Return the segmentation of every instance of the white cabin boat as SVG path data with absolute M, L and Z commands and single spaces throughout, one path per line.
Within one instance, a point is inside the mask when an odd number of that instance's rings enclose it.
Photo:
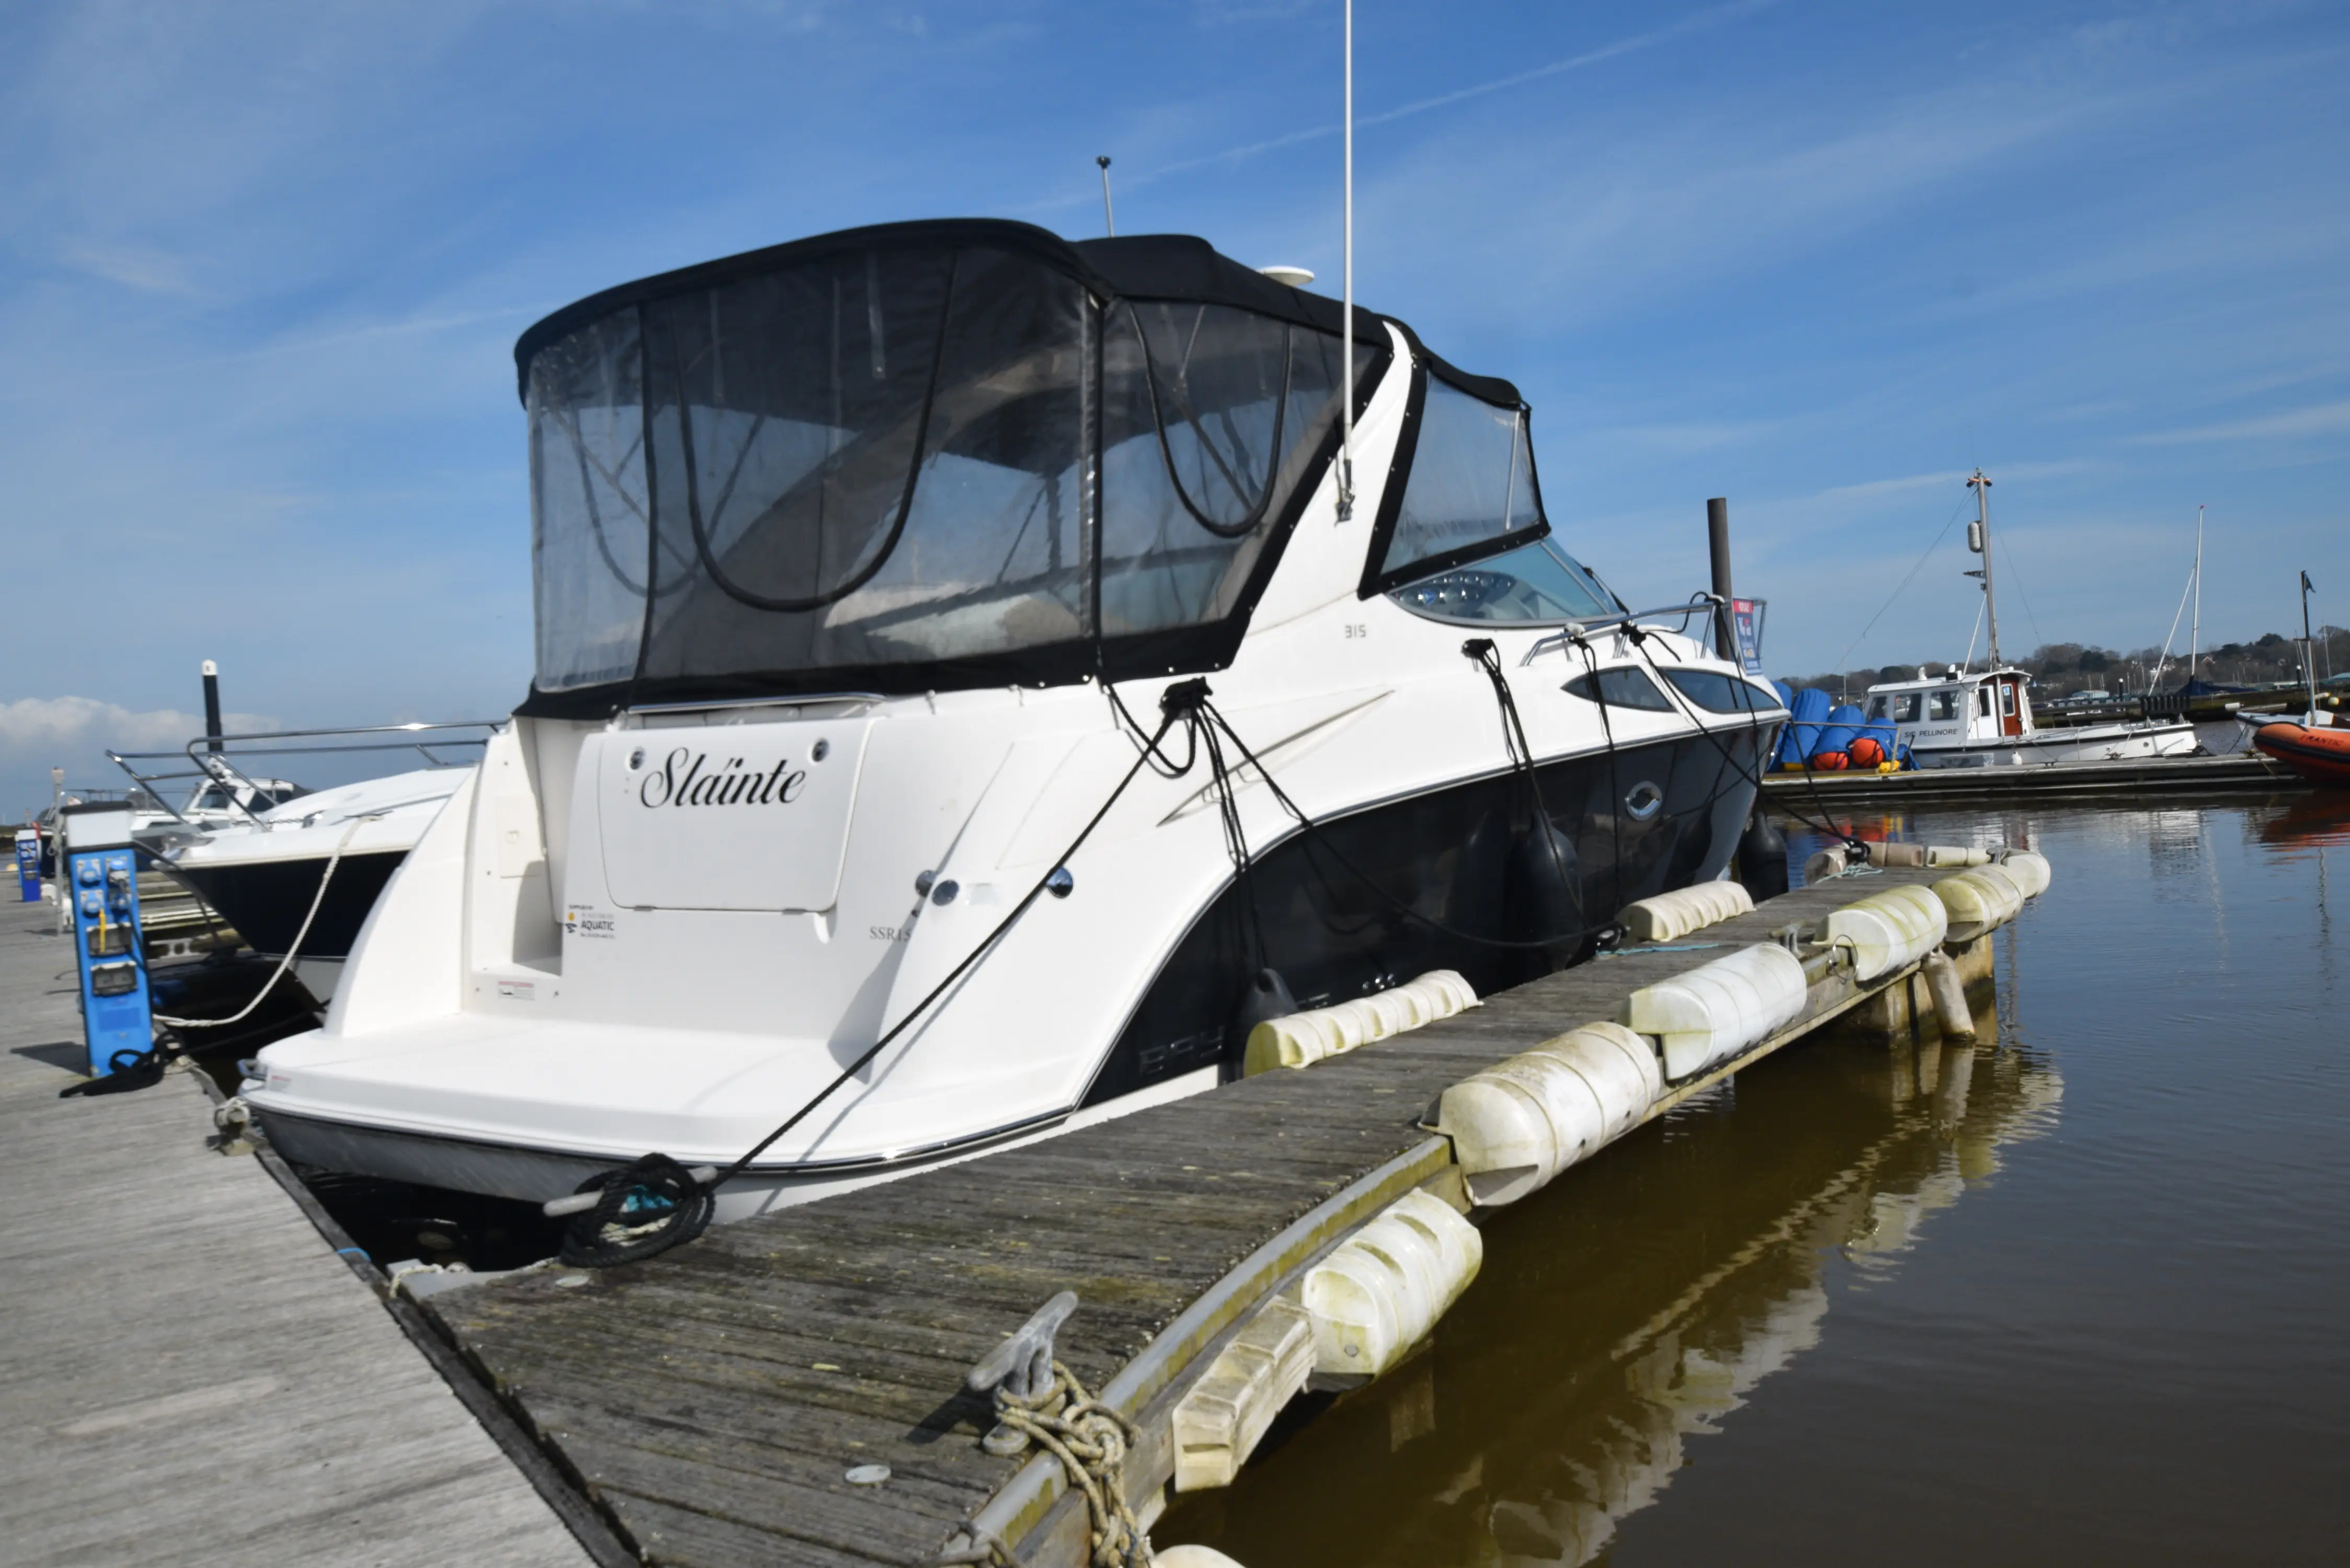
M 2188 755 L 2199 749 L 2192 724 L 2185 721 L 2123 722 L 2042 730 L 2034 724 L 2030 693 L 2031 675 L 2018 668 L 2002 666 L 1971 673 L 1958 670 L 1868 687 L 1864 714 L 1872 727 L 1892 725 L 1895 755 L 1906 749 L 1918 768 L 2078 763 Z
M 309 793 L 285 805 L 261 810 L 249 819 L 173 835 L 155 857 L 158 867 L 219 913 L 259 956 L 276 960 L 292 955 L 294 973 L 315 999 L 331 998 L 352 945 L 385 885 L 472 768 L 452 766 L 423 769 Z
M 531 694 L 406 857 L 359 936 L 323 1030 L 269 1045 L 244 1092 L 278 1149 L 305 1164 L 542 1201 L 656 1150 L 691 1167 L 748 1161 L 716 1194 L 723 1220 L 1211 1087 L 1239 1065 L 1247 1009 L 1270 973 L 1299 1007 L 1362 995 L 1440 967 L 1487 992 L 1574 960 L 1630 900 L 1721 875 L 1749 818 L 1758 769 L 1785 716 L 1772 692 L 1674 630 L 1647 628 L 1548 535 L 1523 402 L 1510 383 L 1457 370 L 1387 317 L 1354 315 L 1355 498 L 1340 505 L 1342 308 L 1173 235 L 1070 243 L 1024 223 L 900 223 L 799 242 L 608 290 L 532 327 L 516 348 L 531 439 L 538 666 Z M 1202 677 L 1230 730 L 1219 766 L 1196 716 Z M 1496 681 L 1522 712 L 1529 757 L 1514 760 Z

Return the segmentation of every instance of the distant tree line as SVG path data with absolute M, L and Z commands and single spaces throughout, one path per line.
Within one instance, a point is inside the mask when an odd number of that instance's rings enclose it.
M 2125 652 L 2083 643 L 2043 644 L 2029 656 L 2010 661 L 2033 675 L 2036 700 L 2043 702 L 2083 691 L 2102 691 L 2118 695 L 2144 693 L 2160 664 L 2162 690 L 2174 691 L 2189 677 L 2184 648 L 2175 648 L 2166 662 L 2158 648 L 2150 647 Z M 2248 643 L 2232 641 L 2200 650 L 2197 672 L 2207 683 L 2254 686 L 2265 682 L 2300 680 L 2299 638 L 2271 631 Z M 1791 679 L 1794 688 L 1819 687 L 1841 697 L 1863 692 L 1873 684 L 1918 679 L 1921 665 L 1905 664 Z M 2319 628 L 2314 640 L 2319 680 L 2350 671 L 2350 628 L 2328 626 Z M 1948 667 L 1943 660 L 1927 661 L 1937 674 Z

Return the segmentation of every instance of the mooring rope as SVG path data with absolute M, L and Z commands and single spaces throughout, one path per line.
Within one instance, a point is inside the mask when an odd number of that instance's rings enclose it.
M 1504 950 L 1545 950 L 1588 934 L 1582 929 L 1528 940 L 1490 937 L 1460 929 L 1424 912 L 1382 886 L 1331 840 L 1321 825 L 1295 802 L 1215 704 L 1203 677 L 1172 683 L 1160 695 L 1160 723 L 1146 736 L 1110 681 L 1102 680 L 1124 734 L 1131 730 L 1138 754 L 1114 790 L 1040 879 L 999 923 L 892 1026 L 780 1125 L 732 1163 L 705 1175 L 686 1169 L 668 1155 L 650 1153 L 623 1167 L 600 1171 L 581 1183 L 573 1199 L 596 1194 L 594 1205 L 575 1210 L 567 1199 L 553 1211 L 568 1215 L 561 1257 L 574 1266 L 607 1267 L 650 1257 L 702 1233 L 714 1211 L 714 1195 L 874 1060 L 944 997 L 1048 889 L 1146 766 L 1165 779 L 1187 775 L 1206 751 L 1224 840 L 1262 951 L 1262 923 L 1254 909 L 1253 856 L 1241 829 L 1233 775 L 1218 737 L 1228 740 L 1310 842 L 1328 853 L 1361 884 L 1407 919 L 1461 942 Z M 1527 768 L 1538 810 L 1547 815 L 1538 780 L 1531 778 L 1532 753 L 1505 683 L 1496 681 L 1513 774 Z M 1186 754 L 1179 764 L 1163 745 L 1180 722 L 1186 732 Z M 1617 748 L 1603 701 L 1602 720 L 1613 789 Z M 1473 639 L 1461 651 L 1494 675 Z M 1616 875 L 1620 903 L 1622 870 L 1618 824 Z
M 575 1266 L 608 1267 L 653 1256 L 698 1235 L 707 1226 L 717 1191 L 817 1108 L 931 1010 L 1048 890 L 1155 753 L 1179 716 L 1177 707 L 1162 698 L 1163 721 L 1113 791 L 1043 876 L 993 929 L 892 1026 L 787 1118 L 733 1162 L 702 1179 L 666 1155 L 650 1154 L 627 1166 L 597 1173 L 580 1184 L 574 1196 L 598 1192 L 596 1205 L 572 1216 L 567 1226 L 561 1256 Z M 671 1168 L 684 1174 L 696 1197 L 681 1201 L 669 1183 Z M 651 1184 L 639 1179 L 640 1169 L 660 1178 Z M 647 1216 L 630 1224 L 631 1212 Z
M 1480 946 L 1510 950 L 1536 950 L 1555 948 L 1581 937 L 1582 931 L 1528 940 L 1488 937 L 1459 929 L 1429 915 L 1386 888 L 1328 838 L 1322 825 L 1305 813 L 1286 793 L 1237 732 L 1227 718 L 1206 698 L 1204 682 L 1201 682 L 1202 692 L 1199 705 L 1201 712 L 1231 740 L 1249 767 L 1254 768 L 1276 801 L 1314 844 L 1327 852 L 1361 884 L 1407 919 L 1457 940 Z
M 1634 649 L 1656 677 L 1657 683 L 1740 775 L 1742 782 L 1753 782 L 1757 791 L 1757 804 L 1761 805 L 1762 774 L 1759 745 L 1757 763 L 1751 768 L 1738 761 L 1690 708 L 1679 690 L 1666 678 L 1646 649 L 1647 635 L 1636 628 L 1627 628 Z M 1791 803 L 1778 802 L 1779 807 L 1796 820 L 1849 846 L 1857 846 L 1861 841 L 1846 828 L 1840 829 L 1831 821 L 1820 821 L 1807 816 Z M 1825 817 L 1833 815 L 1818 794 L 1816 781 L 1806 761 L 1803 772 L 1814 804 Z M 1736 678 L 1742 690 L 1746 684 L 1742 678 Z
M 1007 1379 L 993 1390 L 998 1421 L 1058 1458 L 1069 1480 L 1086 1498 L 1089 1516 L 1090 1563 L 1094 1568 L 1148 1568 L 1155 1560 L 1149 1541 L 1126 1498 L 1123 1468 L 1126 1457 L 1139 1438 L 1139 1428 L 1119 1412 L 1096 1399 L 1062 1362 L 1053 1361 L 1051 1386 L 1026 1398 L 1010 1392 Z M 972 1544 L 941 1554 L 939 1563 L 985 1563 L 1021 1568 L 1020 1560 L 1001 1539 L 966 1524 Z
M 1578 919 L 1586 919 L 1579 875 L 1569 871 L 1558 844 L 1555 820 L 1549 811 L 1533 749 L 1527 738 L 1521 715 L 1492 639 L 1482 638 L 1465 640 L 1461 650 L 1484 671 L 1494 692 L 1503 724 L 1504 743 L 1514 771 L 1522 776 L 1530 795 L 1534 830 L 1539 832 L 1558 879 Z
M 358 828 L 365 823 L 380 819 L 380 813 L 353 817 L 329 857 L 306 915 L 287 950 L 270 977 L 242 1010 L 231 1016 L 216 1019 L 186 1019 L 154 1013 L 154 1022 L 174 1029 L 224 1027 L 244 1021 L 260 1006 L 292 966 L 311 929 L 337 868 Z

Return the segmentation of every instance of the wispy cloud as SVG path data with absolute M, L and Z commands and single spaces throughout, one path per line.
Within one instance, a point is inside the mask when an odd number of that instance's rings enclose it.
M 1620 456 L 1667 457 L 1688 456 L 1769 440 L 1785 428 L 1784 421 L 1762 420 L 1665 422 L 1602 427 L 1569 432 L 1567 436 L 1577 447 Z
M 1695 13 L 1666 26 L 1652 29 L 1531 67 L 1356 117 L 1357 130 L 1395 123 L 1686 38 L 1773 5 L 1777 0 L 1737 0 Z M 1295 146 L 1339 137 L 1345 128 L 1334 119 L 1210 152 L 1146 166 L 1125 182 L 1139 189 L 1165 179 L 1211 167 L 1234 164 Z M 1083 198 L 1064 197 L 1047 205 L 1066 206 Z
M 0 776 L 13 783 L 38 777 L 47 767 L 64 766 L 68 784 L 120 784 L 116 772 L 102 755 L 107 749 L 121 752 L 174 751 L 205 732 L 201 717 L 172 709 L 135 711 L 112 702 L 78 695 L 0 701 Z M 276 720 L 253 713 L 224 714 L 224 728 L 231 733 L 254 733 L 279 729 Z
M 145 291 L 190 296 L 196 292 L 182 259 L 147 247 L 83 244 L 68 247 L 60 257 L 68 265 L 98 277 Z
M 2238 421 L 2147 433 L 2129 438 L 2133 444 L 2158 445 L 2288 439 L 2350 432 L 2350 400 L 2344 400 Z

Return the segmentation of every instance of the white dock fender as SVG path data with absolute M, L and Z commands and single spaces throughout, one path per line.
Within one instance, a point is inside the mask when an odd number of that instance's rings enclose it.
M 1931 891 L 1944 904 L 1949 919 L 1949 940 L 1970 940 L 2008 923 L 2021 909 L 2025 894 L 2014 877 L 1999 866 L 1984 865 L 1941 879 L 1932 884 Z
M 1654 1051 L 1637 1034 L 1615 1023 L 1586 1025 L 1471 1075 L 1440 1095 L 1429 1125 L 1450 1138 L 1472 1203 L 1482 1207 L 1513 1202 L 1546 1184 L 1569 1167 L 1636 1124 L 1662 1092 L 1661 1072 Z
M 1916 961 L 1945 941 L 1950 922 L 1944 904 L 1926 889 L 1908 886 L 1877 892 L 1830 913 L 1825 925 L 1829 943 L 1852 952 L 1856 978 L 1866 982 Z
M 1407 983 L 1359 998 L 1260 1023 L 1251 1032 L 1244 1051 L 1244 1077 L 1277 1068 L 1300 1068 L 1482 1004 L 1466 981 L 1452 971 L 1431 971 Z
M 1801 961 L 1776 944 L 1757 944 L 1633 993 L 1627 1002 L 1624 1022 L 1630 1030 L 1659 1039 L 1667 1081 L 1685 1079 L 1760 1044 L 1802 1014 L 1809 990 Z
M 1744 886 L 1731 880 L 1700 883 L 1636 901 L 1624 909 L 1621 918 L 1634 941 L 1664 942 L 1754 909 L 1753 900 Z
M 1301 1290 L 1301 1302 L 1313 1319 L 1315 1372 L 1375 1377 L 1393 1366 L 1425 1335 L 1475 1277 L 1482 1260 L 1482 1239 L 1475 1228 L 1447 1204 L 1421 1190 L 1399 1199 L 1307 1272 Z
M 1174 1490 L 1179 1493 L 1230 1485 L 1275 1416 L 1305 1384 L 1315 1362 L 1313 1324 L 1303 1306 L 1279 1296 L 1265 1305 L 1218 1355 L 1206 1373 L 1183 1396 L 1171 1416 L 1175 1454 Z
M 2053 880 L 2053 866 L 2043 855 L 2030 850 L 2008 850 L 2001 853 L 1995 863 L 2016 879 L 2027 898 L 2034 898 L 2046 891 Z

